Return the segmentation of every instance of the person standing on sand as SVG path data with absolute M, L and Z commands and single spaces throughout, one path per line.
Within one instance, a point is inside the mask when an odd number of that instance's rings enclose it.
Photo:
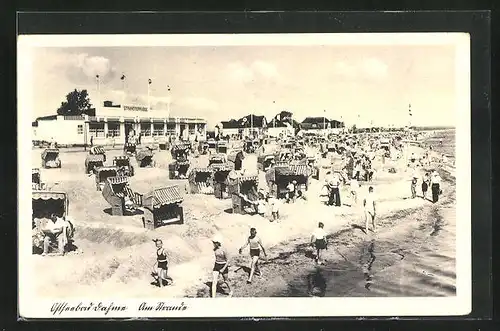
M 293 180 L 287 185 L 286 202 L 289 203 L 291 202 L 289 201 L 295 202 L 296 194 L 296 183 L 298 183 L 294 180 Z
M 342 206 L 341 205 L 340 188 L 341 180 L 340 175 L 337 171 L 332 175 L 331 180 L 328 184 L 330 192 L 329 205 L 334 205 L 338 207 Z M 357 177 L 354 178 L 358 179 Z
M 266 211 L 266 202 L 264 197 L 259 197 L 258 201 L 256 203 L 257 214 L 263 217 L 265 217 Z
M 356 160 L 355 163 L 355 165 L 353 173 L 353 177 L 355 177 L 358 181 L 360 180 L 361 166 L 361 162 L 360 160 Z
M 373 179 L 374 171 L 371 160 L 368 160 L 367 163 L 367 169 L 366 167 L 367 175 L 367 181 L 371 182 Z
M 167 285 L 172 285 L 173 279 L 167 275 L 168 271 L 168 265 L 167 256 L 162 245 L 162 239 L 152 239 L 155 244 L 157 249 L 156 254 L 157 254 L 156 271 L 156 277 L 159 287 L 163 287 L 163 281 L 167 281 Z
M 355 177 L 353 177 L 350 182 L 350 190 L 352 201 L 352 206 L 356 206 L 358 202 L 358 191 L 360 187 L 359 183 Z
M 324 264 L 322 260 L 321 259 L 321 252 L 326 249 L 327 249 L 327 242 L 326 237 L 327 235 L 324 229 L 324 224 L 321 222 L 318 223 L 318 228 L 315 229 L 311 237 L 311 245 L 316 248 L 316 255 L 315 260 L 316 264 Z
M 422 186 L 422 195 L 423 199 L 427 199 L 427 193 L 429 185 L 430 180 L 429 175 L 430 174 L 426 172 L 423 178 L 421 188 Z
M 441 193 L 441 188 L 440 186 L 441 182 L 441 178 L 439 174 L 436 170 L 434 170 L 431 176 L 431 186 L 432 198 L 432 202 L 434 203 L 438 202 L 439 198 L 439 196 Z
M 416 198 L 416 189 L 418 180 L 418 176 L 415 170 L 414 172 L 411 179 L 411 197 L 412 199 Z
M 271 222 L 275 221 L 279 221 L 279 207 L 280 203 L 279 199 L 272 197 L 267 196 L 267 202 L 268 202 L 271 208 L 272 219 L 270 220 Z
M 375 219 L 376 215 L 376 201 L 374 193 L 374 189 L 371 185 L 368 190 L 368 193 L 363 202 L 365 217 L 365 232 L 368 233 L 368 226 L 371 221 L 373 233 L 374 232 L 376 231 Z
M 255 228 L 250 228 L 250 235 L 247 239 L 247 243 L 239 249 L 239 254 L 242 254 L 243 249 L 245 249 L 249 244 L 250 248 L 250 256 L 252 260 L 251 265 L 249 277 L 247 281 L 248 284 L 252 283 L 252 279 L 254 274 L 260 277 L 261 273 L 258 265 L 261 249 L 265 257 L 267 257 L 265 250 L 259 237 L 257 237 L 257 232 Z
M 215 262 L 213 270 L 212 293 L 212 298 L 216 298 L 216 293 L 219 276 L 222 275 L 223 279 L 223 283 L 225 283 L 228 288 L 229 292 L 229 297 L 231 297 L 233 293 L 229 284 L 229 268 L 228 257 L 225 250 L 222 247 L 222 241 L 219 236 L 215 236 L 212 240 L 213 245 L 213 249 L 215 257 Z

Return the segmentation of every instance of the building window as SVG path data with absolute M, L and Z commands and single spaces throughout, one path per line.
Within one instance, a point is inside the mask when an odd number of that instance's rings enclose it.
M 108 122 L 108 136 L 111 137 L 119 137 L 120 135 L 120 123 L 112 123 Z
M 167 123 L 167 130 L 166 134 L 169 135 L 175 135 L 175 131 L 176 127 L 175 123 Z
M 195 128 L 195 124 L 189 124 L 188 127 L 188 132 L 190 135 L 194 135 L 196 132 Z
M 77 134 L 83 134 L 83 125 L 78 125 L 77 128 Z
M 89 132 L 91 136 L 100 137 L 104 137 L 104 122 L 100 123 L 89 123 Z
M 151 124 L 149 123 L 141 123 L 140 128 L 141 132 L 141 136 L 151 136 Z
M 164 123 L 154 123 L 153 126 L 153 136 L 163 136 L 164 132 Z

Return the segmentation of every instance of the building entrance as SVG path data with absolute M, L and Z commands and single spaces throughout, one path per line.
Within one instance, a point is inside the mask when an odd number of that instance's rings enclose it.
M 129 140 L 129 136 L 135 134 L 135 129 L 134 131 L 133 124 L 131 123 L 124 123 L 125 129 L 125 142 L 126 144 Z

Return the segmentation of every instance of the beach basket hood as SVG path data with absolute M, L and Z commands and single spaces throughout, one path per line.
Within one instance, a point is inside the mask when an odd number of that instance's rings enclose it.
M 151 191 L 145 195 L 144 194 L 143 201 L 143 205 L 150 209 L 159 208 L 166 205 L 177 203 L 182 203 L 183 199 L 180 194 L 178 186 L 169 186 L 167 187 L 159 188 Z

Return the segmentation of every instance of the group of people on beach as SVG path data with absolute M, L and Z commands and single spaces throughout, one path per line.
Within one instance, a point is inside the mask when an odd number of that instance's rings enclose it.
M 211 296 L 215 298 L 220 275 L 223 279 L 223 282 L 226 286 L 231 297 L 233 292 L 229 283 L 229 256 L 222 244 L 222 237 L 216 234 L 212 239 L 214 258 L 214 266 L 212 270 L 212 276 Z M 247 283 L 251 285 L 254 275 L 260 276 L 261 272 L 259 266 L 259 261 L 262 252 L 264 257 L 267 257 L 267 253 L 255 228 L 251 228 L 250 233 L 244 245 L 238 251 L 241 255 L 244 249 L 249 245 L 249 253 L 251 258 L 250 271 Z M 168 265 L 167 256 L 161 239 L 154 239 L 156 247 L 156 257 L 155 270 L 152 275 L 156 280 L 158 286 L 161 287 L 165 284 L 169 285 L 173 284 L 173 279 L 168 274 Z
M 215 298 L 217 294 L 217 289 L 220 277 L 222 277 L 222 283 L 227 289 L 227 294 L 230 298 L 233 294 L 233 290 L 230 283 L 229 273 L 230 269 L 230 260 L 228 252 L 223 246 L 223 241 L 221 236 L 217 234 L 212 237 L 214 260 L 214 265 L 212 269 L 211 297 Z M 253 280 L 254 276 L 262 276 L 259 264 L 261 257 L 267 258 L 267 253 L 261 239 L 257 234 L 256 228 L 252 227 L 248 236 L 243 246 L 238 249 L 238 253 L 242 255 L 245 248 L 249 247 L 250 265 L 247 284 L 251 284 Z M 152 239 L 156 247 L 156 256 L 155 269 L 152 274 L 156 281 L 157 286 L 162 287 L 166 285 L 172 285 L 174 281 L 168 274 L 168 265 L 167 254 L 165 250 L 161 239 Z M 312 233 L 310 243 L 314 250 L 314 260 L 317 265 L 324 265 L 324 261 L 322 258 L 322 252 L 327 249 L 328 245 L 327 238 L 327 233 L 324 229 L 324 222 L 319 222 L 317 227 Z M 242 268 L 240 265 L 235 272 Z
M 420 176 L 416 168 L 412 175 L 410 188 L 411 192 L 411 197 L 416 199 L 417 195 L 417 187 L 419 179 L 421 180 L 421 190 L 423 199 L 427 199 L 428 192 L 429 188 L 431 192 L 431 201 L 434 203 L 438 202 L 439 197 L 442 193 L 441 181 L 441 177 L 435 169 L 431 172 L 425 172 L 423 176 Z
M 346 172 L 345 167 L 339 171 L 328 170 L 325 177 L 325 186 L 328 191 L 328 198 L 327 205 L 334 206 L 342 206 L 340 192 L 341 185 L 349 183 L 349 194 L 352 200 L 352 206 L 357 205 L 359 198 L 360 180 L 372 181 L 374 171 L 372 164 L 373 156 L 367 150 L 359 153 L 355 159 L 351 153 L 343 154 L 345 163 L 351 165 Z M 212 238 L 214 261 L 214 265 L 212 269 L 212 275 L 211 296 L 215 298 L 220 276 L 229 296 L 233 296 L 233 290 L 230 284 L 229 273 L 231 264 L 228 252 L 223 245 L 221 236 L 217 235 Z M 252 227 L 249 234 L 244 243 L 238 250 L 239 255 L 248 247 L 251 261 L 247 280 L 247 284 L 251 284 L 255 276 L 260 276 L 261 272 L 259 262 L 262 257 L 267 258 L 267 253 L 261 240 L 257 233 L 256 228 Z M 431 201 L 435 203 L 439 200 L 439 196 L 442 192 L 441 185 L 441 178 L 436 169 L 421 176 L 415 170 L 411 178 L 411 195 L 414 199 L 417 195 L 417 186 L 420 180 L 422 196 L 426 200 L 429 191 L 431 191 Z M 366 194 L 362 200 L 362 208 L 364 216 L 364 228 L 366 234 L 370 231 L 377 232 L 377 199 L 373 185 L 369 185 Z M 262 191 L 258 191 L 258 199 L 252 201 L 256 214 L 264 216 L 267 212 L 269 206 L 271 210 L 271 221 L 277 221 L 280 217 L 279 207 L 281 201 Z M 313 232 L 310 239 L 310 244 L 314 250 L 314 260 L 317 265 L 324 265 L 323 252 L 329 247 L 324 222 L 319 222 L 317 227 Z M 155 276 L 161 285 L 164 281 L 171 284 L 172 280 L 167 274 L 167 255 L 163 248 L 162 243 L 159 239 L 155 241 L 157 249 L 156 271 Z M 285 202 L 290 203 L 303 196 L 295 180 L 291 180 L 286 187 Z M 409 159 L 409 168 L 417 169 L 419 160 L 413 153 Z

